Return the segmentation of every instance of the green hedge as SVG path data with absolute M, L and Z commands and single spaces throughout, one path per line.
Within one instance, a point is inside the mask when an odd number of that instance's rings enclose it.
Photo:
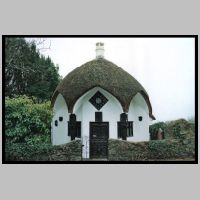
M 6 160 L 9 161 L 19 161 L 34 160 L 37 154 L 40 157 L 42 157 L 43 154 L 50 154 L 52 150 L 52 146 L 49 144 L 34 144 L 34 145 L 23 143 L 6 143 L 5 148 L 5 152 Z
M 31 99 L 26 96 L 18 96 L 20 97 L 13 98 L 9 98 L 7 97 L 5 101 L 5 130 L 6 142 L 25 142 L 30 144 L 45 143 L 50 143 L 51 122 L 52 116 L 52 112 L 50 106 L 50 102 L 46 102 L 41 104 L 37 104 Z

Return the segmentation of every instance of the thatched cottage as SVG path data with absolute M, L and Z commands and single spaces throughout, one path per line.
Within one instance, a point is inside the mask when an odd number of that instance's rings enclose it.
M 57 145 L 67 143 L 73 140 L 80 138 L 83 145 L 83 158 L 103 158 L 107 156 L 107 146 L 109 138 L 132 141 L 148 141 L 150 137 L 149 134 L 149 126 L 151 121 L 155 119 L 152 113 L 152 109 L 148 94 L 139 82 L 124 70 L 113 63 L 104 58 L 104 47 L 103 43 L 96 43 L 96 59 L 90 61 L 75 69 L 67 75 L 57 87 L 52 98 L 52 103 L 54 114 L 52 122 L 52 144 Z

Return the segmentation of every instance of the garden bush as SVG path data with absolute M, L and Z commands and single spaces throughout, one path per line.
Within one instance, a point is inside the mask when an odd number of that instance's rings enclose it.
M 185 139 L 189 138 L 194 137 L 195 129 L 195 124 L 193 123 L 191 123 L 184 119 L 180 119 L 171 121 L 165 122 L 159 122 L 149 126 L 150 138 L 152 140 L 157 140 L 157 134 L 160 127 L 163 131 L 165 140 L 166 139 Z
M 6 97 L 5 104 L 5 132 L 6 142 L 10 142 L 14 143 L 16 142 L 21 143 L 25 142 L 30 144 L 39 143 L 50 143 L 51 122 L 52 116 L 52 112 L 50 106 L 50 102 L 45 102 L 40 104 L 34 103 L 33 100 L 26 96 L 21 96 L 14 98 L 10 98 Z
M 39 157 L 41 157 L 44 155 L 48 155 L 52 150 L 52 145 L 50 144 L 35 144 L 33 145 L 25 143 L 19 143 L 7 142 L 5 146 L 5 157 L 6 161 L 22 161 L 35 160 L 35 158 L 38 154 Z
M 155 160 L 158 159 L 164 160 L 165 159 L 169 159 L 186 158 L 191 157 L 189 158 L 194 158 L 195 154 L 195 142 L 194 138 L 189 138 L 191 139 L 187 139 L 187 143 L 182 141 L 181 139 L 168 139 L 156 141 L 149 141 L 149 146 L 148 144 L 149 150 L 149 159 Z
M 166 138 L 176 139 L 180 139 L 182 140 L 187 139 L 193 137 L 194 137 L 195 130 L 194 128 L 194 124 L 188 122 L 187 120 L 183 119 L 179 119 L 177 120 L 166 122 L 165 134 Z
M 157 140 L 157 134 L 160 127 L 163 131 L 164 136 L 165 138 L 165 134 L 166 124 L 163 122 L 159 122 L 157 123 L 156 123 L 152 125 L 150 125 L 149 129 L 150 135 L 150 139 L 153 140 Z

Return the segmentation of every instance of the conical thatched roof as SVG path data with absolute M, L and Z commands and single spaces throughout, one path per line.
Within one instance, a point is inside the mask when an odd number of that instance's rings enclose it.
M 124 112 L 128 112 L 130 102 L 135 95 L 140 92 L 146 101 L 149 108 L 149 114 L 152 119 L 155 117 L 152 114 L 152 110 L 148 95 L 145 90 L 139 82 L 129 74 L 121 68 L 117 66 L 113 63 L 105 59 L 95 59 L 90 61 L 75 69 L 67 75 L 57 87 L 53 95 L 52 100 L 52 105 L 53 105 L 58 94 L 61 93 L 63 96 L 67 104 L 70 113 L 72 113 L 74 105 L 78 98 L 91 89 L 98 86 L 104 89 L 110 93 L 118 99 L 121 104 L 123 108 Z

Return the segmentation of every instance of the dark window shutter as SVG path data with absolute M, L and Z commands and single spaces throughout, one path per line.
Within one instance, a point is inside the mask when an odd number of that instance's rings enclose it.
M 77 131 L 75 132 L 77 132 L 76 137 L 81 138 L 81 122 L 79 121 L 77 122 L 76 123 L 77 127 Z
M 71 135 L 70 122 L 68 120 L 68 136 L 72 136 Z
M 121 129 L 120 122 L 117 122 L 118 128 L 118 138 L 122 138 L 121 131 Z
M 126 140 L 127 134 L 127 127 L 126 122 L 118 122 L 118 138 L 123 138 L 121 139 Z
M 133 122 L 131 121 L 128 122 L 127 136 L 128 137 L 132 137 L 133 135 Z
M 73 138 L 77 137 L 80 138 L 81 138 L 81 122 L 80 121 L 74 122 L 72 122 L 68 121 L 68 136 L 72 136 L 73 133 Z
M 68 136 L 71 136 L 71 140 L 74 140 L 76 136 L 76 122 L 73 122 L 69 121 L 68 124 Z

